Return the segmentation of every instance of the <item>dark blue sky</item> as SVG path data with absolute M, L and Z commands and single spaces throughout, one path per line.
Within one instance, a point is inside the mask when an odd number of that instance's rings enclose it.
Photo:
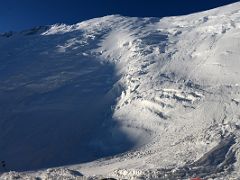
M 139 16 L 146 17 L 148 16 L 161 17 L 173 15 L 181 15 L 209 9 L 239 1 L 229 0 L 0 0 L 0 32 L 11 31 L 9 30 L 18 31 L 40 25 L 45 25 L 57 23 L 64 23 L 71 24 L 96 17 L 113 14 L 119 14 L 129 16 Z

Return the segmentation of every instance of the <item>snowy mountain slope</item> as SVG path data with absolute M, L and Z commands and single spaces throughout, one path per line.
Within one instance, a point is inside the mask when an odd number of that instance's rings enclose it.
M 2 178 L 17 176 L 24 178 L 34 176 L 42 178 L 61 176 L 67 178 L 77 178 L 82 174 L 86 176 L 126 178 L 161 179 L 186 179 L 190 177 L 225 179 L 238 178 L 240 172 L 239 165 L 240 89 L 240 53 L 240 2 L 227 6 L 186 16 L 162 18 L 134 18 L 118 16 L 108 16 L 87 21 L 70 26 L 59 24 L 48 27 L 41 27 L 28 31 L 0 37 L 0 115 L 1 119 L 0 144 L 0 157 L 5 160 L 10 170 L 30 170 L 58 166 L 65 166 L 65 168 L 44 170 L 36 172 L 22 173 L 3 173 Z M 86 162 L 90 163 L 71 166 L 66 165 Z M 90 162 L 99 158 L 103 159 Z
M 96 48 L 98 40 L 89 33 L 80 30 L 64 36 L 62 35 L 44 35 L 38 34 L 29 36 L 17 34 L 7 39 L 2 39 L 1 48 L 1 62 L 2 66 L 1 75 L 1 114 L 2 118 L 1 123 L 1 159 L 5 160 L 11 170 L 29 170 L 76 163 L 93 160 L 100 157 L 110 155 L 124 151 L 132 145 L 121 131 L 116 128 L 115 135 L 112 140 L 109 127 L 114 128 L 115 124 L 111 119 L 111 106 L 118 95 L 117 86 L 115 90 L 111 90 L 118 79 L 114 74 L 114 69 L 113 65 L 105 63 L 94 55 L 88 56 L 83 53 L 88 53 L 88 49 Z M 67 53 L 68 44 L 75 43 L 77 48 Z M 123 146 L 118 146 L 122 141 L 121 138 L 124 139 Z M 109 143 L 110 147 L 104 144 Z

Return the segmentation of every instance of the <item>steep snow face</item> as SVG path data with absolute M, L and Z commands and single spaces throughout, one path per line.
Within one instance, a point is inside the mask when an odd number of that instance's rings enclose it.
M 115 104 L 115 100 L 121 94 L 121 86 L 116 82 L 120 79 L 115 73 L 115 69 L 114 65 L 106 62 L 97 54 L 91 51 L 97 48 L 105 29 L 110 29 L 105 25 L 101 25 L 102 28 L 97 31 L 93 21 L 89 23 L 94 25 L 84 28 L 79 27 L 78 30 L 70 31 L 71 27 L 60 25 L 55 25 L 42 31 L 42 28 L 36 28 L 31 31 L 26 31 L 7 37 L 1 37 L 0 50 L 0 61 L 1 65 L 0 76 L 0 122 L 1 126 L 0 135 L 0 159 L 6 161 L 7 168 L 11 170 L 28 170 L 72 164 L 89 161 L 123 152 L 127 150 L 135 145 L 135 141 L 127 137 L 112 119 L 112 109 Z M 70 32 L 61 33 L 62 30 Z
M 9 169 L 25 170 L 78 163 L 121 153 L 114 157 L 68 167 L 74 171 L 77 178 L 79 170 L 84 176 L 111 176 L 121 178 L 152 178 L 181 179 L 192 177 L 215 178 L 223 178 L 240 177 L 239 160 L 240 81 L 240 2 L 231 5 L 204 12 L 181 17 L 153 18 L 133 18 L 118 16 L 108 16 L 87 21 L 70 26 L 62 24 L 53 25 L 44 29 L 35 29 L 33 35 L 27 36 L 23 33 L 0 37 L 0 56 L 1 60 L 0 83 L 1 115 L 0 148 L 0 157 L 6 161 Z M 19 174 L 23 176 L 37 176 L 41 178 L 43 174 L 49 174 L 49 170 L 31 174 Z M 66 176 L 74 175 L 71 170 L 62 169 Z M 2 177 L 9 177 L 13 175 L 5 173 Z M 58 169 L 50 171 L 55 173 Z

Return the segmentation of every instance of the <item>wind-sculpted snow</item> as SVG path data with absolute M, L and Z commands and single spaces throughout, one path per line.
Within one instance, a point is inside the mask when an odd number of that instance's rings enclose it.
M 231 5 L 187 16 L 159 18 L 131 18 L 117 15 L 94 19 L 73 25 L 60 24 L 32 29 L 26 33 L 13 33 L 0 37 L 0 56 L 1 60 L 0 83 L 1 128 L 0 157 L 5 160 L 9 170 L 26 170 L 89 162 L 82 164 L 64 167 L 62 177 L 78 178 L 83 175 L 93 179 L 108 177 L 131 179 L 186 179 L 196 177 L 218 179 L 230 179 L 240 176 L 239 164 L 240 76 L 240 2 Z M 44 179 L 43 173 L 53 178 L 58 176 L 56 172 L 60 172 L 62 168 L 17 174 L 22 177 L 36 177 Z M 16 174 L 5 173 L 1 177 L 11 177 Z

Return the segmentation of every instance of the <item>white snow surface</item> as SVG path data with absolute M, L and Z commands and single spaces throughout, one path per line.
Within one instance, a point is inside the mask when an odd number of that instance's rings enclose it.
M 6 169 L 1 169 L 0 179 L 32 179 L 37 177 L 41 179 L 75 179 L 88 178 L 97 179 L 103 177 L 109 177 L 131 179 L 141 178 L 146 179 L 171 179 L 159 173 L 159 169 L 170 169 L 175 170 L 195 162 L 209 152 L 227 137 L 234 136 L 234 143 L 227 152 L 234 152 L 235 161 L 231 163 L 231 170 L 225 169 L 201 177 L 212 179 L 236 179 L 240 176 L 239 135 L 240 121 L 240 3 L 237 3 L 207 11 L 184 16 L 160 18 L 145 18 L 125 17 L 118 15 L 113 15 L 86 21 L 73 25 L 58 24 L 47 27 L 41 27 L 18 33 L 13 33 L 9 38 L 4 35 L 0 36 L 0 160 L 6 161 Z M 8 170 L 13 171 L 3 173 Z

